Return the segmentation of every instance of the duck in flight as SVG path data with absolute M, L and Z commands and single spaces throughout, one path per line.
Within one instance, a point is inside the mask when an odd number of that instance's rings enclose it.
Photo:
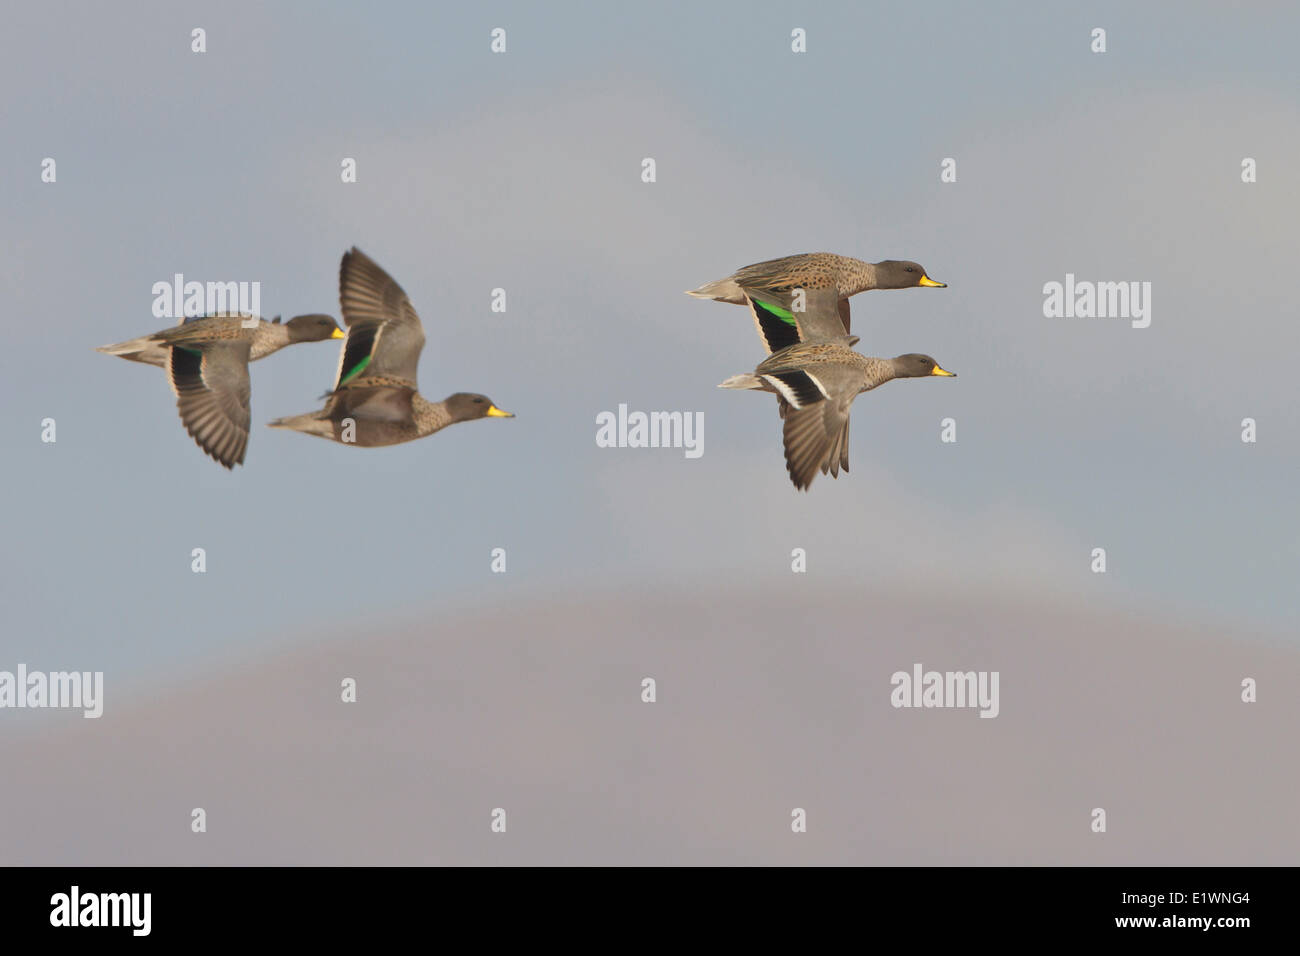
M 852 348 L 860 338 L 846 333 L 840 319 L 838 290 L 831 288 L 805 290 L 798 303 L 795 295 L 766 293 L 768 298 L 746 297 L 769 356 L 751 372 L 730 377 L 718 387 L 775 392 L 783 425 L 783 440 L 788 473 L 796 489 L 808 490 L 818 470 L 837 479 L 840 470 L 848 471 L 849 422 L 850 408 L 857 395 L 897 378 L 940 376 L 956 377 L 927 355 L 912 353 L 887 359 L 861 355 Z
M 179 415 L 188 433 L 205 453 L 229 470 L 245 461 L 251 416 L 248 362 L 261 359 L 291 344 L 345 337 L 332 316 L 321 314 L 300 315 L 282 324 L 278 316 L 272 321 L 240 312 L 187 318 L 175 327 L 120 343 L 98 347 L 98 351 L 165 369 L 177 400 Z
M 807 253 L 788 256 L 745 266 L 726 278 L 708 283 L 687 293 L 691 296 L 742 305 L 748 304 L 748 293 L 753 292 L 761 297 L 790 293 L 796 289 L 813 290 L 836 290 L 837 308 L 845 335 L 851 331 L 849 297 L 863 291 L 920 287 L 946 288 L 946 284 L 931 279 L 919 263 L 903 260 L 886 260 L 872 264 L 855 258 L 828 253 Z
M 513 417 L 482 394 L 456 393 L 437 403 L 427 401 L 417 391 L 418 363 L 425 339 L 422 323 L 404 291 L 376 262 L 355 247 L 343 255 L 340 271 L 340 300 L 347 333 L 343 344 L 334 388 L 324 396 L 325 404 L 319 411 L 273 420 L 269 427 L 290 429 L 342 443 L 368 447 L 392 445 L 427 437 L 454 423 L 489 417 Z

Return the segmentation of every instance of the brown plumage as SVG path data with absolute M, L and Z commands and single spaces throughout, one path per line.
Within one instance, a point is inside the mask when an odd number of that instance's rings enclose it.
M 183 338 L 189 341 L 213 341 L 248 338 L 251 343 L 249 361 L 257 361 L 290 344 L 344 337 L 332 315 L 312 314 L 297 316 L 282 324 L 279 316 L 269 320 L 241 312 L 186 318 L 175 327 L 123 342 L 99 347 L 95 350 L 165 369 L 171 342 Z
M 418 394 L 416 381 L 420 355 L 426 340 L 422 324 L 404 291 L 379 265 L 355 247 L 343 256 L 340 271 L 340 300 L 348 335 L 341 350 L 334 390 L 326 394 L 326 405 L 316 412 L 273 420 L 268 426 L 291 429 L 342 443 L 366 447 L 387 446 L 426 437 L 454 423 L 485 417 L 514 417 L 498 408 L 484 395 L 460 392 L 433 404 Z
M 747 303 L 747 292 L 757 293 L 761 297 L 766 293 L 784 294 L 800 288 L 809 291 L 835 290 L 837 299 L 837 310 L 844 334 L 851 332 L 849 297 L 867 290 L 946 286 L 929 278 L 924 268 L 917 263 L 903 260 L 886 260 L 875 263 L 829 253 L 810 253 L 793 255 L 745 266 L 726 278 L 709 283 L 687 293 L 692 296 L 743 305 Z
M 174 327 L 121 343 L 101 347 L 97 350 L 141 363 L 164 367 L 177 400 L 178 412 L 187 431 L 203 451 L 228 470 L 245 461 L 250 421 L 250 391 L 248 363 L 296 342 L 319 341 L 344 335 L 331 316 L 318 314 L 298 316 L 283 324 L 244 314 L 222 314 L 188 319 Z
M 939 366 L 931 356 L 912 353 L 889 359 L 863 356 L 852 349 L 859 337 L 814 335 L 773 352 L 750 373 L 732 376 L 719 387 L 768 391 L 776 394 L 783 425 L 783 439 L 788 473 L 797 490 L 808 489 L 819 470 L 837 478 L 840 470 L 848 471 L 848 440 L 850 408 L 857 395 L 899 377 L 954 376 Z M 836 320 L 836 289 L 807 292 L 805 313 L 794 313 L 801 330 L 832 328 Z M 761 334 L 764 324 L 787 324 L 780 316 L 765 315 L 759 321 Z M 758 316 L 770 310 L 761 302 L 750 302 Z

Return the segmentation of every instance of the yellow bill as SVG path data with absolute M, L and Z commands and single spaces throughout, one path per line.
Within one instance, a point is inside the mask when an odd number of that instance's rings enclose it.
M 331 338 L 336 339 L 341 339 L 346 338 L 346 334 L 343 330 L 336 327 L 331 334 Z
M 938 282 L 931 279 L 927 276 L 923 275 L 919 281 L 919 285 L 923 287 L 930 287 L 947 288 L 946 283 Z
M 942 368 L 936 364 L 929 375 L 936 376 L 956 377 L 956 373 L 953 373 Z
M 486 414 L 490 417 L 515 417 L 513 413 L 506 412 L 498 408 L 494 405 L 490 405 Z

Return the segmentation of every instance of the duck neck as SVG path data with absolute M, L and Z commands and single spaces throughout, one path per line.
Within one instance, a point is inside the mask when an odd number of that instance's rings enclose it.
M 877 281 L 876 264 L 846 257 L 846 267 L 843 271 L 847 278 L 844 288 L 839 289 L 842 296 L 851 296 L 860 292 L 872 290 L 877 287 Z
M 866 357 L 867 367 L 868 383 L 861 391 L 866 391 L 877 387 L 899 376 L 892 360 L 873 357 Z
M 286 325 L 270 323 L 265 320 L 259 320 L 259 324 L 254 334 L 253 344 L 250 355 L 250 360 L 254 360 L 277 351 L 292 342 L 290 331 Z

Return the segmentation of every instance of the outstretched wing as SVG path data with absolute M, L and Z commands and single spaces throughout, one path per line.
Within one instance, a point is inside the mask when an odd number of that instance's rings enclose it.
M 847 300 L 840 300 L 835 289 L 811 289 L 788 292 L 777 292 L 746 290 L 750 310 L 760 337 L 770 354 L 797 342 L 826 341 L 842 340 L 848 333 L 841 315 L 846 312 Z
M 757 331 L 767 353 L 771 354 L 801 341 L 797 323 L 792 312 L 776 303 L 753 297 L 755 293 L 747 292 L 747 303 Z M 777 298 L 775 294 L 762 293 Z
M 848 470 L 848 433 L 851 398 L 837 398 L 816 402 L 798 409 L 786 402 L 782 407 L 784 447 L 788 473 L 796 488 L 802 490 L 809 488 L 819 469 L 824 474 L 829 470 L 837 478 L 840 469 Z
M 340 271 L 340 300 L 347 333 L 341 352 L 335 388 L 372 377 L 401 381 L 415 387 L 419 360 L 425 339 L 421 321 L 402 288 L 374 261 L 355 247 L 343 256 Z
M 247 340 L 206 344 L 201 351 L 179 346 L 170 347 L 167 368 L 170 382 L 177 397 L 178 412 L 187 431 L 207 454 L 227 468 L 243 463 L 248 442 L 250 422 L 250 389 L 248 367 L 250 344 Z

